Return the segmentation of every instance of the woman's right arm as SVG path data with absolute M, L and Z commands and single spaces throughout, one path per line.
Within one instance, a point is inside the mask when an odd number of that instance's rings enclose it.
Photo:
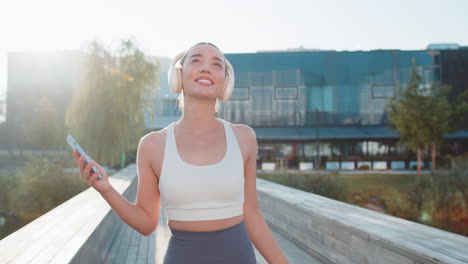
M 157 141 L 151 139 L 146 135 L 139 142 L 137 154 L 138 186 L 136 204 L 130 202 L 118 192 L 109 184 L 109 188 L 97 188 L 97 174 L 86 177 L 86 183 L 95 188 L 108 203 L 114 211 L 123 221 L 143 235 L 148 236 L 153 232 L 157 225 L 159 219 L 160 195 L 158 187 L 157 177 L 152 168 L 150 160 L 151 155 L 155 153 Z M 92 160 L 84 169 L 80 169 L 84 175 L 89 172 L 93 165 L 96 165 L 103 174 L 103 180 L 108 181 L 103 168 Z M 84 164 L 80 161 L 80 166 Z

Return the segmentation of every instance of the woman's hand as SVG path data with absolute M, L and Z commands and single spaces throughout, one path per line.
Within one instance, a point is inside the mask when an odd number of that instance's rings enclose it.
M 94 188 L 97 191 L 102 194 L 108 191 L 112 188 L 108 179 L 108 177 L 103 168 L 97 163 L 91 160 L 86 166 L 85 162 L 86 160 L 84 156 L 80 156 L 77 150 L 73 150 L 73 154 L 75 159 L 75 163 L 76 163 L 80 170 L 82 179 L 90 186 Z M 100 171 L 93 174 L 92 171 L 92 167 L 95 165 L 98 169 Z M 102 178 L 98 181 L 99 172 L 102 174 Z

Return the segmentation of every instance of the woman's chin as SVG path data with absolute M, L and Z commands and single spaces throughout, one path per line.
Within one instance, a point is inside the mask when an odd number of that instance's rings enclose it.
M 194 93 L 187 95 L 195 99 L 212 100 L 217 100 L 215 99 L 219 96 L 217 94 L 205 92 L 197 92 L 199 93 Z

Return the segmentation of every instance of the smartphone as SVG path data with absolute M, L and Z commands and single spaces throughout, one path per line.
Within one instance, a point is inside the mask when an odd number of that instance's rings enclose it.
M 88 163 L 92 160 L 90 158 L 84 151 L 74 138 L 70 135 L 67 136 L 66 140 L 71 147 L 71 148 L 75 150 L 76 149 L 80 155 L 85 157 L 85 164 L 90 164 Z M 96 166 L 93 166 L 92 171 L 93 169 L 93 173 L 98 172 L 100 172 L 99 171 Z M 98 180 L 102 179 L 102 175 L 103 174 L 99 173 Z

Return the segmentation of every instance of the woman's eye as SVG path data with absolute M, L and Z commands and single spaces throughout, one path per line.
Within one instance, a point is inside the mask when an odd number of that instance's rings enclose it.
M 222 68 L 222 65 L 218 63 L 216 63 L 214 64 L 220 68 Z
M 193 62 L 198 62 L 200 60 L 196 59 L 194 59 L 190 62 L 195 63 Z

